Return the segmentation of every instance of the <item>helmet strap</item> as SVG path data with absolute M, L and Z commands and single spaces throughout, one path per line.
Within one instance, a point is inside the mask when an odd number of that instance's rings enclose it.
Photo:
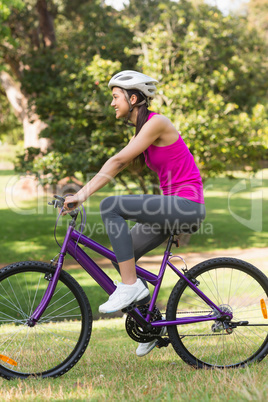
M 148 103 L 146 99 L 138 103 L 133 105 L 131 104 L 129 96 L 126 90 L 122 88 L 124 94 L 127 101 L 129 105 L 129 109 L 128 116 L 124 119 L 124 123 L 131 126 L 135 126 L 134 124 L 130 123 L 129 122 L 131 114 L 134 108 L 142 105 L 145 104 L 148 106 Z

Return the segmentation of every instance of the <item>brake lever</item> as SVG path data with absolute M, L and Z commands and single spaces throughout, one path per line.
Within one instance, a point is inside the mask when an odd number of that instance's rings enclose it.
M 60 196 L 54 195 L 55 200 L 52 200 L 52 202 L 48 202 L 48 205 L 53 205 L 55 209 L 56 208 L 62 208 L 65 201 L 65 198 Z
M 55 209 L 56 208 L 63 208 L 64 202 L 65 202 L 65 198 L 60 196 L 54 195 L 55 200 L 52 200 L 52 202 L 48 202 L 48 205 L 53 205 Z M 70 209 L 74 208 L 76 203 L 68 203 L 67 205 Z
M 64 204 L 65 200 L 65 198 L 57 195 L 54 195 L 54 198 L 60 202 L 61 204 L 62 202 L 62 206 Z

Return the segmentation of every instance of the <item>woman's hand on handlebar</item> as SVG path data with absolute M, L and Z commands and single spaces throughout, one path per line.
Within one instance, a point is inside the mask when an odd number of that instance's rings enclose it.
M 62 215 L 66 215 L 69 212 L 79 207 L 84 201 L 81 196 L 81 194 L 79 197 L 78 193 L 72 196 L 68 196 L 65 198 L 64 207 L 65 212 L 64 210 L 62 214 Z

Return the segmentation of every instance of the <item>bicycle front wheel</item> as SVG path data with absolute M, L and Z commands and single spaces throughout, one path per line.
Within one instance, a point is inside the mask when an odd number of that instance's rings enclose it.
M 6 379 L 17 378 L 25 378 L 29 376 L 57 377 L 65 373 L 76 364 L 83 354 L 88 344 L 91 335 L 92 323 L 92 315 L 89 302 L 81 286 L 66 272 L 62 271 L 53 296 L 48 306 L 38 322 L 34 327 L 29 327 L 26 322 L 39 304 L 48 285 L 49 274 L 53 275 L 54 271 L 49 264 L 38 262 L 20 262 L 6 267 L 0 270 L 0 375 Z
M 230 323 L 217 320 L 168 327 L 169 336 L 174 349 L 185 362 L 198 368 L 208 368 L 241 367 L 256 361 L 260 361 L 268 354 L 268 322 L 265 310 L 268 300 L 268 279 L 264 274 L 252 265 L 240 260 L 229 258 L 216 258 L 201 263 L 189 270 L 187 275 L 210 300 L 224 311 L 233 315 Z M 188 285 L 182 278 L 176 285 L 171 293 L 167 307 L 167 320 L 185 317 L 198 317 L 215 313 Z

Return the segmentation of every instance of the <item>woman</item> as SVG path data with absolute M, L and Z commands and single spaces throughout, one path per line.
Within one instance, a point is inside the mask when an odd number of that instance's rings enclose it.
M 89 197 L 104 186 L 122 170 L 137 159 L 143 159 L 149 168 L 157 172 L 158 174 L 163 195 L 129 195 L 113 196 L 106 198 L 101 202 L 100 209 L 103 221 L 117 259 L 122 280 L 107 301 L 99 307 L 99 312 L 106 313 L 121 310 L 133 302 L 148 300 L 149 291 L 146 285 L 136 276 L 135 263 L 141 256 L 161 244 L 169 235 L 171 231 L 180 232 L 186 230 L 195 231 L 205 217 L 205 212 L 202 181 L 199 171 L 190 152 L 177 131 L 168 118 L 149 111 L 148 106 L 149 102 L 155 95 L 157 81 L 146 75 L 135 71 L 127 70 L 114 75 L 108 84 L 112 92 L 113 99 L 111 105 L 115 110 L 117 119 L 121 118 L 131 122 L 136 128 L 136 133 L 128 145 L 106 162 L 96 176 L 91 180 L 74 196 L 65 198 L 65 209 L 69 210 L 67 204 L 71 202 L 80 205 Z M 126 219 L 137 222 L 130 231 Z

